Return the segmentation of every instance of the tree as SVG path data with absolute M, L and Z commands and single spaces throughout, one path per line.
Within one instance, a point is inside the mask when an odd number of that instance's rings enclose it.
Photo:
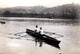
M 76 19 L 77 17 L 77 9 L 73 6 L 67 6 L 69 7 L 65 7 L 62 11 L 62 16 L 63 18 L 72 19 Z
M 7 17 L 8 15 L 9 17 L 11 13 L 10 12 L 10 11 L 6 11 L 2 14 Z

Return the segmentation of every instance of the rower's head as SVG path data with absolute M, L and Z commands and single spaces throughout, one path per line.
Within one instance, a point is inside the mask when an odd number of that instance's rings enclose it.
M 42 30 L 42 27 L 40 27 L 40 30 Z
M 38 28 L 38 25 L 36 25 L 36 28 Z

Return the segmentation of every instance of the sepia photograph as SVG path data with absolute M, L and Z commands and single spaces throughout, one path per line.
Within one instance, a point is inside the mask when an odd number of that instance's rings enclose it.
M 0 0 L 0 54 L 80 54 L 80 0 Z

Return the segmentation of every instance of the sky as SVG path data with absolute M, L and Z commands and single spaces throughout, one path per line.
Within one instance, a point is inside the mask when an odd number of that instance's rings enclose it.
M 22 6 L 40 6 L 53 7 L 58 5 L 69 4 L 73 3 L 78 4 L 80 4 L 80 0 L 0 0 L 0 7 L 2 8 L 9 7 Z

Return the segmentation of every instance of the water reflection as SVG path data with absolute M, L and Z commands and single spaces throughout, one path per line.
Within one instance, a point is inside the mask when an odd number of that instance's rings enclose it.
M 15 40 L 15 43 L 14 41 L 13 43 L 14 40 L 12 39 L 6 38 L 8 37 L 12 37 L 16 35 L 11 35 L 7 34 L 10 33 L 14 34 L 20 32 L 25 32 L 26 30 L 26 28 L 34 30 L 35 29 L 35 25 L 38 25 L 43 27 L 43 30 L 50 32 L 53 32 L 59 34 L 64 35 L 64 37 L 60 38 L 57 39 L 61 40 L 60 47 L 61 47 L 61 51 L 66 53 L 72 53 L 76 51 L 77 48 L 79 50 L 75 53 L 79 53 L 80 48 L 79 43 L 79 35 L 80 35 L 79 31 L 80 33 L 79 28 L 80 26 L 78 25 L 76 21 L 75 22 L 71 21 L 62 21 L 48 20 L 31 20 L 33 19 L 29 20 L 25 19 L 27 20 L 22 22 L 23 21 L 6 21 L 6 24 L 2 25 L 1 23 L 0 26 L 0 51 L 3 52 L 5 51 L 7 54 L 10 53 L 14 52 L 12 53 L 16 54 L 17 52 L 18 54 L 22 53 L 26 54 L 27 53 L 31 54 L 31 52 L 34 54 L 39 54 L 39 53 L 43 54 L 47 53 L 47 54 L 51 53 L 51 54 L 55 53 L 56 54 L 60 51 L 59 50 L 46 44 L 43 44 L 43 47 L 39 48 L 40 47 L 35 46 L 35 42 L 33 41 L 28 40 L 24 40 L 24 38 L 19 40 Z M 15 48 L 15 50 L 12 48 L 16 47 Z M 14 47 L 11 47 L 10 46 L 13 46 L 14 46 Z M 54 37 L 54 36 L 55 35 L 51 36 Z M 29 38 L 33 39 L 30 37 L 29 37 Z M 37 51 L 38 52 L 35 51 L 36 49 Z M 26 34 L 21 34 L 24 35 Z M 9 50 L 9 46 L 10 47 L 10 48 Z M 19 48 L 16 48 L 17 47 Z

